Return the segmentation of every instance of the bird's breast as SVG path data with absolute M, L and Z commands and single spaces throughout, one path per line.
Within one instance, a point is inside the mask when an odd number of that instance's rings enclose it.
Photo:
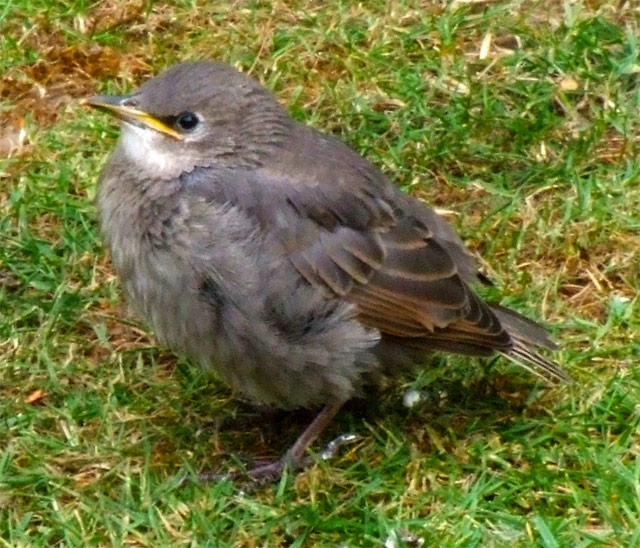
M 118 169 L 111 169 L 106 172 L 100 183 L 97 202 L 102 237 L 111 254 L 113 264 L 120 280 L 127 300 L 137 313 L 151 324 L 159 339 L 174 349 L 185 351 L 189 339 L 189 330 L 194 330 L 194 324 L 213 325 L 212 316 L 215 312 L 199 298 L 197 277 L 190 259 L 189 249 L 191 245 L 188 204 L 181 199 L 178 187 L 172 189 L 170 184 L 154 184 L 142 179 L 128 177 Z

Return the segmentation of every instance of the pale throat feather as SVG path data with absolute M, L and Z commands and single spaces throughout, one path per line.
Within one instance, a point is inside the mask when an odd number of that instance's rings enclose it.
M 120 147 L 130 161 L 134 162 L 143 172 L 154 177 L 166 179 L 178 176 L 185 170 L 188 157 L 168 153 L 165 142 L 168 137 L 151 128 L 142 127 L 123 121 L 121 125 Z

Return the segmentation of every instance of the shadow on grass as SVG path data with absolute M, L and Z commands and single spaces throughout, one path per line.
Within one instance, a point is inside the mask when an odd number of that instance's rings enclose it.
M 454 450 L 459 440 L 478 435 L 492 436 L 495 431 L 508 430 L 516 423 L 529 419 L 536 424 L 548 417 L 549 411 L 540 401 L 551 389 L 524 375 L 497 374 L 493 373 L 472 378 L 436 378 L 420 391 L 421 399 L 412 409 L 403 404 L 401 379 L 397 379 L 366 389 L 367 396 L 353 399 L 346 404 L 312 448 L 312 452 L 317 455 L 332 440 L 345 433 L 355 433 L 363 444 L 375 443 L 383 448 L 388 441 L 411 445 L 427 457 Z M 152 444 L 153 467 L 171 474 L 184 465 L 198 472 L 225 472 L 242 464 L 250 467 L 253 463 L 276 460 L 285 452 L 313 419 L 318 409 L 280 410 L 256 405 L 234 398 L 229 392 L 222 404 L 220 383 L 190 368 L 179 369 L 180 384 L 185 393 L 173 395 L 179 407 L 171 420 L 159 419 L 163 423 L 150 426 L 154 433 L 145 441 Z

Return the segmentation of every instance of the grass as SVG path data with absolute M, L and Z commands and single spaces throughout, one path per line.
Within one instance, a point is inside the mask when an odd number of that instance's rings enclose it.
M 155 3 L 13 0 L 0 9 L 0 448 L 0 546 L 254 547 L 419 546 L 468 547 L 640 547 L 640 318 L 638 314 L 639 264 L 640 9 L 630 0 L 541 1 L 530 0 L 345 2 L 260 1 Z M 277 456 L 311 417 L 308 413 L 261 416 L 237 400 L 223 385 L 154 344 L 153 336 L 125 310 L 110 263 L 98 240 L 92 201 L 99 172 L 118 131 L 105 116 L 79 108 L 76 100 L 90 93 L 128 90 L 176 61 L 204 57 L 223 59 L 257 76 L 286 102 L 294 116 L 342 138 L 382 168 L 401 187 L 445 211 L 497 284 L 491 295 L 550 325 L 562 348 L 555 357 L 579 381 L 572 387 L 548 387 L 500 360 L 483 361 L 438 357 L 417 375 L 385 386 L 372 401 L 350 403 L 323 437 L 323 444 L 344 431 L 361 437 L 334 459 L 253 491 L 227 482 L 203 485 L 181 481 L 203 471 L 229 468 L 236 458 Z M 424 396 L 411 410 L 402 406 L 402 394 L 410 385 Z

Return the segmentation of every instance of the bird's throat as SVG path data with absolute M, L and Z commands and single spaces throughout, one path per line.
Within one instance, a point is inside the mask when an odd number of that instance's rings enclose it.
M 169 138 L 153 129 L 136 125 L 123 121 L 121 125 L 121 135 L 119 145 L 129 161 L 133 163 L 148 177 L 156 179 L 168 179 L 177 177 L 186 171 L 193 169 L 189 156 L 176 149 L 177 142 L 168 143 Z

